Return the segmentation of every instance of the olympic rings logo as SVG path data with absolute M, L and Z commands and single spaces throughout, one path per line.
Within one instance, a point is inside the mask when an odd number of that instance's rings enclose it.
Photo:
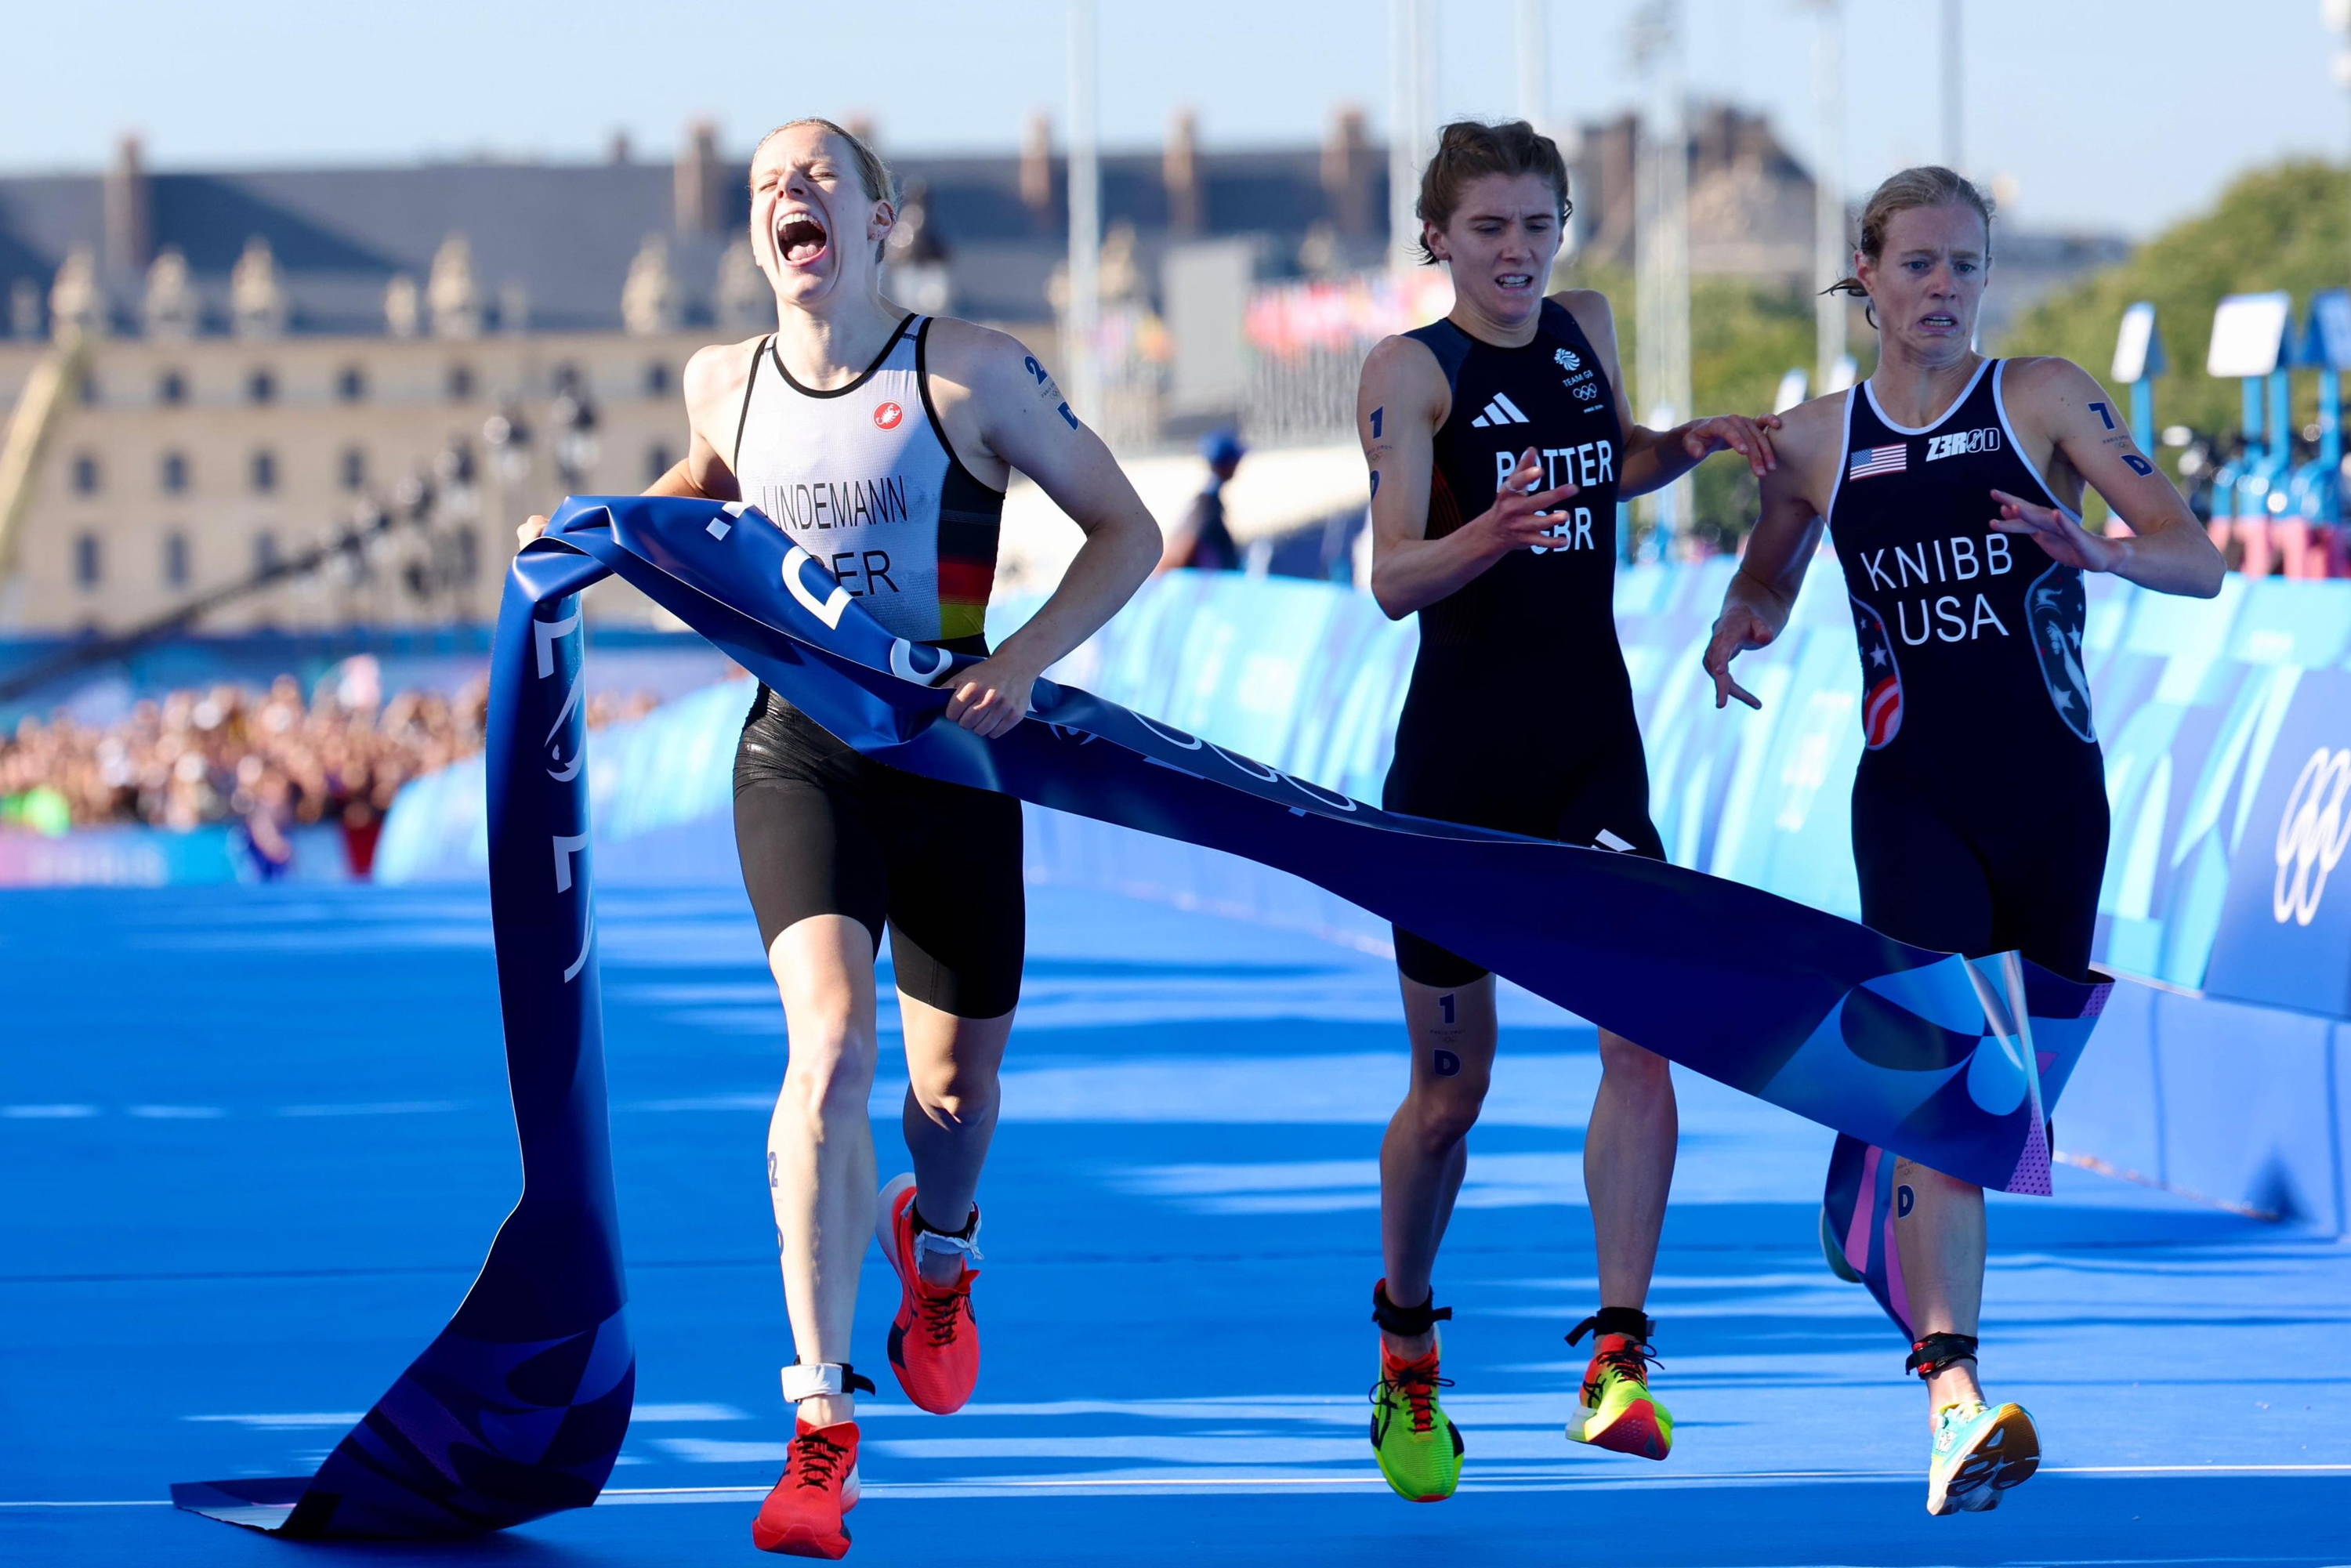
M 2331 749 L 2322 745 L 2306 762 L 2291 790 L 2281 819 L 2276 841 L 2273 910 L 2275 922 L 2309 925 L 2316 915 L 2329 876 L 2351 844 L 2351 749 Z

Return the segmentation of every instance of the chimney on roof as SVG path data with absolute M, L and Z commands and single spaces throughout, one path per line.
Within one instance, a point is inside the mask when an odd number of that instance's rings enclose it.
M 861 110 L 851 114 L 841 124 L 850 134 L 869 146 L 878 148 L 878 124 L 872 112 Z
M 1206 227 L 1205 192 L 1198 163 L 1196 112 L 1187 107 L 1176 112 L 1163 156 L 1163 179 L 1166 193 L 1170 230 L 1177 235 L 1189 236 L 1200 235 Z
M 115 160 L 103 180 L 103 260 L 110 272 L 131 275 L 144 269 L 154 258 L 153 206 L 151 183 L 143 167 L 141 141 L 136 135 L 124 135 L 118 142 Z
M 1045 231 L 1056 227 L 1057 213 L 1050 119 L 1047 113 L 1040 110 L 1029 116 L 1023 137 L 1019 171 L 1019 188 L 1021 200 L 1038 228 Z
M 689 124 L 685 143 L 674 167 L 674 225 L 681 234 L 715 234 L 724 226 L 726 173 L 718 157 L 716 123 L 705 119 Z
M 608 162 L 614 165 L 627 165 L 633 161 L 633 146 L 630 131 L 625 128 L 616 128 L 611 131 L 608 143 Z
M 1361 236 L 1371 235 L 1375 206 L 1373 184 L 1374 170 L 1364 110 L 1356 105 L 1342 105 L 1333 116 L 1322 150 L 1321 178 L 1331 221 L 1342 235 Z

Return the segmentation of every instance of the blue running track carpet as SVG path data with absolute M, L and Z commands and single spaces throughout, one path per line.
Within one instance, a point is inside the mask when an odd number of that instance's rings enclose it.
M 1823 1265 L 1816 1208 L 1826 1131 L 1683 1073 L 1684 1150 L 1652 1308 L 1678 1440 L 1665 1465 L 1578 1448 L 1561 1435 L 1583 1361 L 1560 1336 L 1596 1304 L 1580 1169 L 1582 1126 L 1598 1070 L 1591 1035 L 1521 993 L 1508 999 L 1504 1056 L 1438 1280 L 1468 1465 L 1462 1495 L 1440 1507 L 1405 1504 L 1378 1481 L 1364 1436 L 1374 1370 L 1377 1137 L 1405 1078 L 1392 972 L 1381 960 L 1304 936 L 1065 888 L 1034 888 L 1028 987 L 987 1183 L 979 1397 L 953 1418 L 914 1412 L 889 1381 L 881 1348 L 895 1290 L 878 1254 L 869 1260 L 858 1344 L 885 1394 L 862 1405 L 867 1500 L 852 1517 L 852 1563 L 1129 1563 L 2088 1564 L 2351 1563 L 2351 1249 L 2060 1165 L 2055 1199 L 1993 1199 L 1985 1377 L 2041 1423 L 2047 1466 L 1990 1516 L 1925 1515 L 1926 1403 L 1876 1306 Z M 486 898 L 459 889 L 13 892 L 0 906 L 0 1555 L 12 1564 L 515 1563 L 518 1568 L 758 1562 L 747 1531 L 789 1431 L 775 1371 L 789 1356 L 764 1184 L 764 1127 L 784 1061 L 781 1019 L 738 892 L 599 893 L 614 1142 L 639 1375 L 635 1423 L 601 1503 L 462 1545 L 288 1544 L 172 1510 L 171 1481 L 306 1473 L 449 1315 L 517 1192 Z M 888 1019 L 875 1118 L 884 1176 L 903 1167 Z

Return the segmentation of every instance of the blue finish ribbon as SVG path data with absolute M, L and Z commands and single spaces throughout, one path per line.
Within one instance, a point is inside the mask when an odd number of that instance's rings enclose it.
M 906 770 L 1246 856 L 1292 873 L 1413 929 L 1670 1060 L 1839 1131 L 1990 1187 L 2047 1193 L 2045 1116 L 2093 1026 L 2105 988 L 2075 984 L 2007 956 L 1972 965 L 1750 887 L 1641 858 L 1382 811 L 1071 687 L 1039 681 L 1029 722 L 991 741 L 943 719 L 946 679 L 971 661 L 887 633 L 808 551 L 743 504 L 635 497 L 572 499 L 513 566 L 494 645 L 488 768 L 493 913 L 509 1069 L 524 1155 L 525 1191 L 455 1318 L 311 1479 L 175 1486 L 181 1506 L 253 1527 L 312 1537 L 474 1534 L 593 1500 L 619 1452 L 632 1385 L 604 1104 L 582 751 L 578 593 L 608 574 L 628 580 L 860 753 Z

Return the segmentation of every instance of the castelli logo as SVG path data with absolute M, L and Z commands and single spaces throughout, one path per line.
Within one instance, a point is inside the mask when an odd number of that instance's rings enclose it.
M 2279 826 L 2276 842 L 2273 910 L 2275 921 L 2307 925 L 2314 921 L 2330 875 L 2351 845 L 2351 751 L 2320 747 L 2307 760 L 2291 790 Z
M 886 402 L 874 408 L 872 418 L 877 427 L 883 430 L 896 429 L 904 418 L 904 410 L 902 405 L 894 402 Z

